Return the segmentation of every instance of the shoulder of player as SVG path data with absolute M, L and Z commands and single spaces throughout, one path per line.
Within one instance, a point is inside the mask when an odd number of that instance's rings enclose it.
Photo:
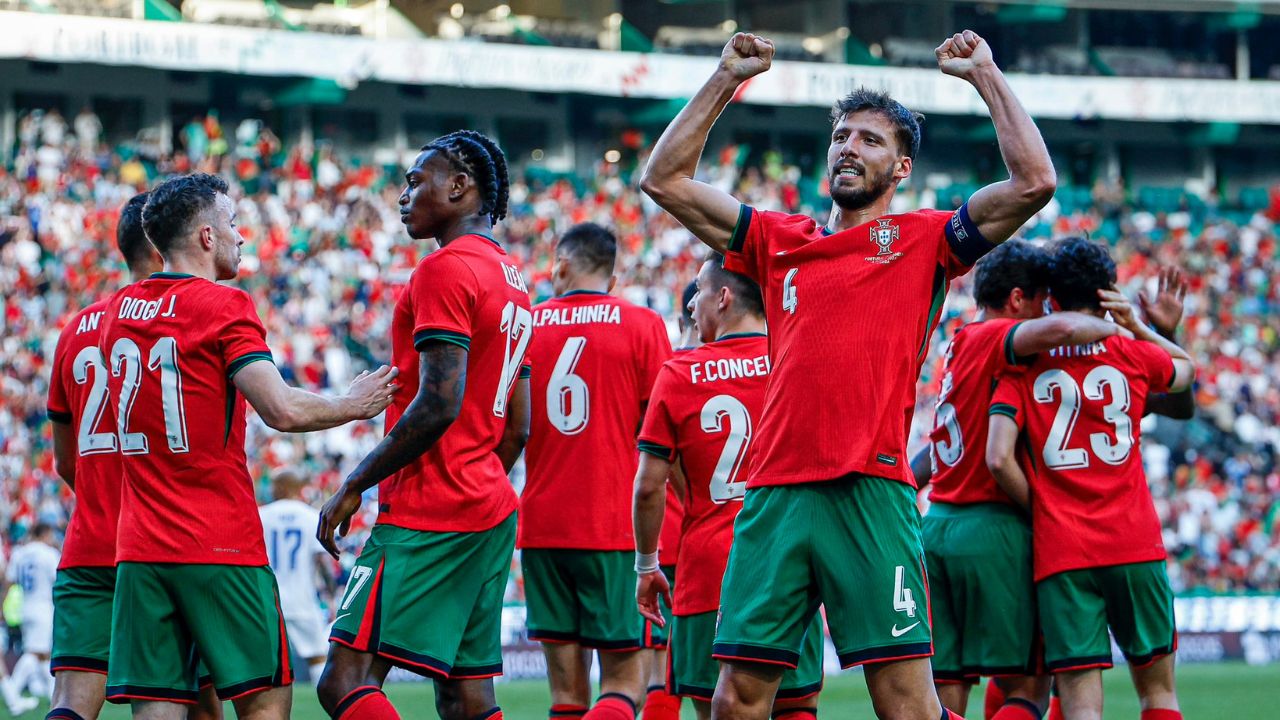
M 499 264 L 497 257 L 482 256 L 468 251 L 464 245 L 451 244 L 422 257 L 414 271 L 414 279 L 435 280 L 439 273 L 446 272 L 457 274 L 462 273 L 479 282 L 479 275 L 477 269 L 477 264 L 488 263 L 496 268 Z M 431 275 L 419 274 L 429 269 Z

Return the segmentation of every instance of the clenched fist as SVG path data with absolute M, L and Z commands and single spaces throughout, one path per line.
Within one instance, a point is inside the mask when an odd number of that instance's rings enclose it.
M 770 68 L 775 49 L 773 44 L 770 40 L 748 33 L 736 33 L 726 44 L 721 57 L 721 68 L 731 73 L 734 78 L 741 81 L 762 73 Z
M 995 65 L 989 44 L 974 32 L 966 30 L 945 40 L 935 51 L 939 67 L 943 73 L 968 80 L 976 70 L 994 67 Z

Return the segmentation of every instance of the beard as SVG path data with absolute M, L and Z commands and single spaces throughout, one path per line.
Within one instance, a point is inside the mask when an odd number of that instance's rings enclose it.
M 830 195 L 834 203 L 844 210 L 853 211 L 863 209 L 879 198 L 895 184 L 892 167 L 877 175 L 864 174 L 862 188 L 846 188 L 838 185 L 838 175 L 832 175 Z

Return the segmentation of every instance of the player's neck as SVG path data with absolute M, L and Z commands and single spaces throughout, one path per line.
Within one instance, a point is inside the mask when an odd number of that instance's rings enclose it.
M 611 277 L 601 277 L 597 275 L 579 274 L 569 274 L 561 276 L 562 282 L 558 283 L 562 289 L 557 291 L 557 296 L 563 296 L 574 293 L 608 294 L 611 288 Z
M 765 334 L 765 323 L 763 319 L 747 315 L 743 315 L 723 323 L 717 328 L 717 340 L 731 335 L 752 334 Z
M 887 192 L 881 197 L 866 206 L 853 210 L 847 210 L 837 204 L 833 203 L 829 219 L 826 228 L 833 234 L 868 223 L 875 219 L 888 214 L 892 197 L 892 192 Z
M 492 238 L 493 232 L 492 224 L 477 217 L 462 219 L 454 225 L 448 228 L 436 238 L 442 248 L 459 238 L 468 235 L 480 235 L 485 237 Z
M 191 257 L 179 254 L 175 254 L 164 260 L 163 273 L 184 274 L 202 278 L 213 282 L 217 282 L 217 274 L 211 258 L 207 260 L 203 257 Z

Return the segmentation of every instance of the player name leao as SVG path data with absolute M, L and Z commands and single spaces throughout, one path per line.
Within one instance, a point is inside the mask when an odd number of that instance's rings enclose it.
M 164 302 L 164 298 L 153 300 L 146 300 L 129 297 L 122 298 L 118 316 L 121 319 L 144 320 L 149 321 L 158 316 L 167 318 L 174 316 L 176 296 L 169 296 L 166 310 L 162 315 L 159 311 Z
M 620 324 L 620 307 L 615 305 L 594 305 L 592 306 L 557 308 L 544 308 L 535 313 L 535 327 L 540 327 L 546 325 L 564 325 L 594 323 L 601 323 Z
M 755 358 L 724 358 L 695 363 L 690 366 L 691 379 L 692 383 L 702 383 L 741 378 L 755 377 L 768 375 L 771 369 L 770 360 L 766 354 Z
M 1082 345 L 1059 346 L 1050 350 L 1049 353 L 1050 357 L 1078 357 L 1089 356 L 1106 353 L 1107 349 L 1104 343 L 1100 342 L 1090 343 L 1092 344 Z

